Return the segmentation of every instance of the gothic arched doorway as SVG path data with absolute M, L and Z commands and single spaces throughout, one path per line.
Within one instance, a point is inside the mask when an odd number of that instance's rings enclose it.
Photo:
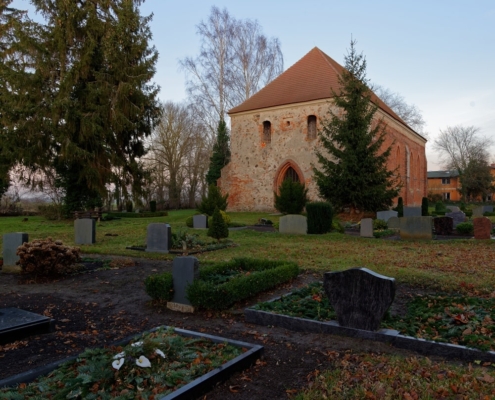
M 301 170 L 294 161 L 288 161 L 283 163 L 279 169 L 275 176 L 274 185 L 274 191 L 277 192 L 279 188 L 283 181 L 288 180 L 292 180 L 290 181 L 304 183 L 304 177 Z

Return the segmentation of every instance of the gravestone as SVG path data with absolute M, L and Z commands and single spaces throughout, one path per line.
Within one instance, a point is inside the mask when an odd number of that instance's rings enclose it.
M 421 217 L 422 213 L 421 212 L 421 207 L 409 207 L 405 206 L 407 207 L 403 207 L 403 217 Z
M 455 211 L 457 212 L 446 213 L 445 216 L 447 217 L 451 217 L 453 220 L 453 225 L 454 229 L 461 223 L 465 222 L 466 218 L 466 216 L 464 212 L 460 211 Z
M 454 228 L 453 223 L 453 218 L 446 216 L 444 217 L 437 217 L 433 219 L 434 226 L 435 232 L 438 235 L 448 235 L 452 234 Z
M 147 228 L 147 241 L 146 252 L 168 253 L 171 246 L 171 225 L 164 223 L 150 223 Z
M 394 217 L 398 217 L 398 211 L 388 210 L 386 211 L 378 211 L 377 214 L 377 219 L 384 220 L 382 221 L 388 222 L 390 218 Z
M 483 206 L 483 213 L 488 212 L 493 213 L 493 206 L 489 205 L 487 206 Z
M 300 215 L 296 215 L 288 214 L 290 215 L 285 215 L 279 219 L 279 232 L 286 234 L 300 234 L 307 235 L 307 217 Z
M 387 223 L 389 229 L 400 229 L 400 218 L 398 217 L 390 217 Z
M 206 215 L 194 215 L 193 218 L 193 228 L 198 229 L 203 229 L 208 228 L 208 216 Z
M 94 244 L 96 236 L 96 221 L 91 218 L 83 218 L 74 220 L 75 236 L 75 244 L 81 245 Z
M 167 308 L 177 311 L 186 312 L 194 312 L 194 308 L 187 298 L 187 286 L 199 277 L 199 262 L 197 258 L 189 256 L 183 257 L 176 257 L 173 262 L 173 279 L 174 293 L 172 301 L 167 303 Z
M 414 217 L 406 217 L 400 218 L 400 235 L 401 239 L 406 240 L 432 240 L 432 218 L 428 216 L 416 216 Z
M 459 207 L 455 206 L 446 206 L 447 209 L 451 211 L 449 212 L 457 212 L 461 211 Z
M 373 237 L 373 220 L 370 218 L 365 218 L 361 220 L 360 229 L 360 236 L 363 237 Z
M 28 241 L 28 234 L 21 232 L 14 233 L 8 233 L 3 235 L 3 260 L 2 273 L 21 273 L 21 267 L 15 264 L 19 261 L 19 257 L 16 253 L 19 246 Z
M 491 237 L 492 224 L 490 220 L 491 219 L 489 219 L 485 217 L 480 217 L 478 218 L 474 218 L 473 220 L 474 232 L 474 238 L 477 239 L 490 239 Z
M 393 302 L 395 295 L 395 279 L 378 274 L 365 268 L 354 268 L 345 271 L 333 272 L 326 272 L 324 275 L 324 289 L 329 299 L 337 314 L 338 321 L 341 326 L 372 331 L 379 329 L 382 318 Z
M 481 206 L 473 208 L 473 212 L 472 216 L 475 217 L 482 217 L 483 215 L 484 209 L 483 211 L 483 206 Z
M 31 335 L 35 335 L 53 332 L 54 330 L 54 323 L 55 321 L 48 317 L 23 310 L 15 308 L 4 308 L 0 310 L 0 345 L 16 341 L 23 338 Z

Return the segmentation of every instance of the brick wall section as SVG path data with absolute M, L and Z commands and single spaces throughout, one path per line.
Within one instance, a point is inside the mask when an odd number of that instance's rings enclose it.
M 320 130 L 322 118 L 326 118 L 329 107 L 329 99 L 315 101 L 231 114 L 231 162 L 223 169 L 219 183 L 223 193 L 229 193 L 229 211 L 273 211 L 274 194 L 282 178 L 281 173 L 290 165 L 298 172 L 301 181 L 305 181 L 310 200 L 320 200 L 316 185 L 313 180 L 312 164 L 319 166 L 313 149 L 320 144 L 319 139 L 308 139 L 307 117 L 314 114 L 317 118 L 317 129 Z M 393 145 L 388 167 L 393 170 L 397 167 L 404 185 L 401 192 L 405 205 L 420 205 L 422 196 L 426 196 L 426 173 L 425 140 L 403 125 L 379 110 L 377 114 L 383 117 L 388 126 L 388 135 L 384 146 Z M 272 130 L 271 143 L 263 142 L 263 121 L 270 121 Z

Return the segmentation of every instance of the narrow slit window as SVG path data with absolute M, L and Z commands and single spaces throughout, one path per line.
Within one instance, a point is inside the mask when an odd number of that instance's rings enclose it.
M 263 142 L 266 144 L 271 143 L 271 123 L 268 121 L 264 121 L 263 124 Z
M 307 133 L 308 131 L 307 136 L 308 140 L 311 140 L 316 139 L 317 132 L 316 129 L 316 116 L 312 115 L 309 115 L 307 119 L 307 129 L 308 127 Z

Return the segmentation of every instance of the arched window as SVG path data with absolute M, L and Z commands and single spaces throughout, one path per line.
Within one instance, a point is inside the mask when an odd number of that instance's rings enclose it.
M 300 180 L 298 175 L 296 171 L 292 167 L 288 167 L 286 171 L 284 176 L 283 181 L 290 180 L 293 182 L 299 182 Z
M 263 141 L 265 144 L 270 143 L 271 143 L 271 123 L 268 121 L 264 121 L 263 124 Z
M 316 139 L 317 132 L 316 127 L 316 116 L 312 115 L 309 115 L 307 119 L 307 136 L 308 140 L 311 140 Z

